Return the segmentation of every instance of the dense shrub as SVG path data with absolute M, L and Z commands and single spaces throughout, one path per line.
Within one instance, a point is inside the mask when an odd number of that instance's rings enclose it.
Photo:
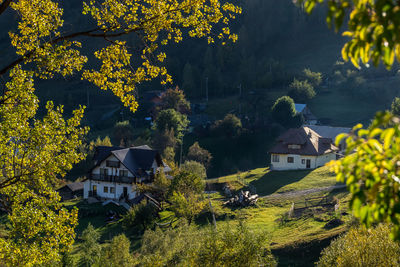
M 374 228 L 368 229 L 362 227 L 349 229 L 349 232 L 333 241 L 330 246 L 323 250 L 318 266 L 324 267 L 333 266 L 350 266 L 354 267 L 375 266 L 400 266 L 400 245 L 389 238 L 390 228 L 386 225 L 380 225 Z
M 198 142 L 196 141 L 191 147 L 190 145 L 186 158 L 189 160 L 196 161 L 200 163 L 206 168 L 208 168 L 212 159 L 212 155 L 211 154 L 208 150 L 201 148 Z
M 271 110 L 272 116 L 275 121 L 276 122 L 282 125 L 282 126 L 289 127 L 293 124 L 293 119 L 296 114 L 296 112 L 294 102 L 292 98 L 288 96 L 282 96 L 276 100 Z
M 212 127 L 213 132 L 218 135 L 224 135 L 228 137 L 232 137 L 239 136 L 242 130 L 242 123 L 240 119 L 236 116 L 233 114 L 227 114 L 224 118 L 223 120 L 217 120 Z
M 292 98 L 298 103 L 305 103 L 315 97 L 316 93 L 312 84 L 307 81 L 308 80 L 300 81 L 295 79 L 290 85 L 290 89 L 288 93 L 288 95 Z

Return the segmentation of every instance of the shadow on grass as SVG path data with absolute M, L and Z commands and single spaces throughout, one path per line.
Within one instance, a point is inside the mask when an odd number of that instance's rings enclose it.
M 279 189 L 285 186 L 299 181 L 308 175 L 312 170 L 295 170 L 291 171 L 271 171 L 267 173 L 259 179 L 255 180 L 250 183 L 250 186 L 255 186 L 257 194 L 263 196 L 271 194 L 275 192 Z

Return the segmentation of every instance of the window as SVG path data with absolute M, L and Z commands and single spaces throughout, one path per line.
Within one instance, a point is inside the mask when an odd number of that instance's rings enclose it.
M 115 187 L 110 187 L 110 193 L 115 193 Z
M 272 162 L 279 162 L 279 155 L 277 155 L 273 154 L 272 157 Z
M 119 161 L 115 161 L 107 160 L 106 162 L 106 166 L 108 167 L 112 167 L 119 168 Z
M 119 176 L 122 177 L 128 177 L 128 171 L 126 170 L 119 170 Z
M 103 192 L 106 193 L 108 193 L 108 187 L 106 186 L 104 186 Z
M 300 149 L 301 147 L 301 146 L 296 144 L 295 144 L 288 145 L 288 148 L 291 149 Z
M 288 163 L 294 163 L 294 157 L 288 157 L 287 160 Z
M 305 164 L 305 159 L 302 159 L 301 162 L 303 164 Z
M 100 176 L 104 176 L 103 177 L 108 175 L 108 169 L 104 168 L 100 168 Z

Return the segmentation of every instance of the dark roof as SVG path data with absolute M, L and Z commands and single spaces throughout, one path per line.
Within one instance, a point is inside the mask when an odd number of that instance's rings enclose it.
M 315 156 L 330 153 L 338 150 L 337 146 L 334 146 L 331 138 L 326 138 L 322 137 L 310 128 L 306 127 L 302 127 L 297 129 L 290 129 L 283 134 L 277 139 L 278 143 L 268 152 L 278 154 L 290 154 L 307 155 L 311 155 Z M 302 147 L 299 149 L 289 148 L 288 145 L 299 145 Z
M 63 189 L 63 188 L 67 188 L 74 192 L 79 190 L 83 190 L 84 184 L 85 183 L 79 182 L 73 182 L 75 183 L 71 183 L 64 186 L 58 189 L 57 191 Z
M 123 148 L 115 146 L 110 147 L 108 146 L 98 146 L 97 148 L 96 146 L 95 153 L 93 159 L 96 163 L 102 161 L 108 157 L 112 151 L 116 150 L 123 149 Z
M 164 165 L 162 161 L 161 157 L 158 151 L 152 149 L 146 145 L 134 147 L 126 148 L 122 148 L 112 149 L 112 147 L 100 147 L 101 156 L 97 156 L 98 159 L 102 159 L 97 161 L 96 166 L 97 166 L 109 156 L 112 154 L 129 170 L 132 174 L 141 176 L 143 171 L 150 170 L 155 159 L 159 166 Z M 108 154 L 105 153 L 108 151 Z

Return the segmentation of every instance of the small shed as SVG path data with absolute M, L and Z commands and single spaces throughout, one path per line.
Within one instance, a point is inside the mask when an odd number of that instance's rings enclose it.
M 62 201 L 64 201 L 72 199 L 76 197 L 83 197 L 83 190 L 84 184 L 81 182 L 75 182 L 66 185 L 58 189 L 57 190 L 57 191 L 61 197 Z

